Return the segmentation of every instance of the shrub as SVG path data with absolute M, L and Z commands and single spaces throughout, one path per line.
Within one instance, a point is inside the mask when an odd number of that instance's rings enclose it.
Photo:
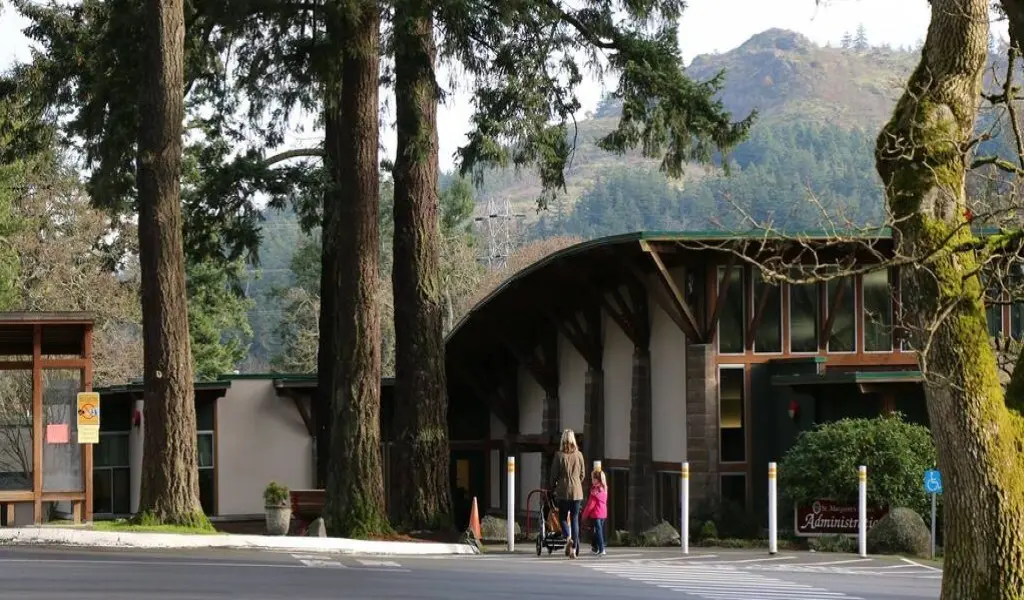
M 886 516 L 881 519 L 868 531 L 867 540 L 868 551 L 874 554 L 909 554 L 921 557 L 926 557 L 930 555 L 930 532 L 923 519 L 919 514 L 908 508 L 893 508 Z
M 827 535 L 810 539 L 808 543 L 810 549 L 821 552 L 854 553 L 857 549 L 857 544 L 854 538 L 841 535 Z
M 857 466 L 866 465 L 868 469 L 868 503 L 880 506 L 907 506 L 920 513 L 928 511 L 929 501 L 922 489 L 923 472 L 935 465 L 935 451 L 931 435 L 927 428 L 907 422 L 898 414 L 870 419 L 846 419 L 821 425 L 813 430 L 801 433 L 792 448 L 786 453 L 779 467 L 779 481 L 780 493 L 786 502 L 804 504 L 817 499 L 829 499 L 837 502 L 855 504 L 858 491 Z
M 726 500 L 705 500 L 698 505 L 691 514 L 690 525 L 692 531 L 699 531 L 704 534 L 703 529 L 709 521 L 714 525 L 714 537 L 745 539 L 759 537 L 763 534 L 761 525 L 757 521 L 742 505 Z
M 263 495 L 265 502 L 265 506 L 271 506 L 275 507 L 288 505 L 290 497 L 289 489 L 285 486 L 279 484 L 272 480 L 265 489 Z

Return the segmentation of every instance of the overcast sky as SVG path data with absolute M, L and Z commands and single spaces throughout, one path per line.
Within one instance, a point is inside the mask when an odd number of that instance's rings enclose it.
M 871 44 L 912 45 L 925 37 L 930 9 L 926 0 L 822 0 L 819 4 L 812 0 L 690 0 L 681 22 L 681 44 L 687 63 L 698 54 L 722 52 L 735 48 L 756 33 L 772 28 L 783 28 L 800 32 L 820 44 L 837 44 L 845 32 L 854 30 L 863 23 Z M 448 170 L 452 167 L 454 150 L 463 143 L 468 124 L 468 105 L 466 93 L 452 95 L 439 113 L 439 123 L 442 169 Z M 20 31 L 26 24 L 9 9 L 0 15 L 0 68 L 5 68 L 15 60 L 28 60 L 30 46 Z M 603 91 L 597 83 L 590 83 L 584 91 L 584 112 L 593 109 Z M 315 133 L 307 132 L 290 142 L 296 145 L 316 140 Z M 391 149 L 394 145 L 394 131 L 390 130 L 384 133 L 385 144 Z M 1005 28 L 1002 23 L 993 25 L 998 36 L 1005 37 Z

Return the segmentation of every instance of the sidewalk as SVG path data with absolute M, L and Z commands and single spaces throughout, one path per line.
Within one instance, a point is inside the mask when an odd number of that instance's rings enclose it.
M 22 528 L 0 528 L 0 545 L 55 545 L 89 547 L 157 549 L 211 548 L 254 549 L 313 552 L 405 556 L 430 555 L 473 555 L 481 553 L 475 546 L 463 544 L 377 541 L 335 538 L 216 534 L 206 535 L 191 535 L 187 534 L 97 531 L 68 528 L 44 527 L 26 527 Z

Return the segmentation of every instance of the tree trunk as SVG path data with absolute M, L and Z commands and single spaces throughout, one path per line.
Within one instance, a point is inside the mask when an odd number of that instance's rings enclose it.
M 142 309 L 144 346 L 144 408 L 145 422 L 144 462 L 139 513 L 147 520 L 193 526 L 208 526 L 199 501 L 196 418 L 186 296 L 180 193 L 184 100 L 183 96 L 184 24 L 182 0 L 148 0 L 145 5 L 145 29 L 149 36 L 145 51 L 146 79 L 141 85 L 140 106 L 143 118 L 139 126 L 137 168 Z
M 451 527 L 446 381 L 443 332 L 444 302 L 440 271 L 440 226 L 439 219 L 437 107 L 439 99 L 434 70 L 436 53 L 430 4 L 419 0 L 405 0 L 397 3 L 395 10 L 397 153 L 394 171 L 394 251 L 392 273 L 395 334 L 395 420 L 397 473 L 395 513 L 407 529 L 435 529 Z
M 322 347 L 330 352 L 321 362 L 331 395 L 330 456 L 326 492 L 325 521 L 329 533 L 334 536 L 364 537 L 388 531 L 382 475 L 380 424 L 381 360 L 379 290 L 379 181 L 378 164 L 379 8 L 376 0 L 360 0 L 340 5 L 347 14 L 328 36 L 337 40 L 342 51 L 340 123 L 333 139 L 326 140 L 327 148 L 338 158 L 329 165 L 334 189 L 341 192 L 331 210 L 330 232 L 324 232 L 324 252 L 334 252 L 334 271 L 323 273 L 322 289 L 333 298 L 320 330 L 329 338 Z
M 894 114 L 879 137 L 876 152 L 877 169 L 886 187 L 887 199 L 893 214 L 897 252 L 902 256 L 928 257 L 913 267 L 902 269 L 904 313 L 915 348 L 924 349 L 919 359 L 926 374 L 925 393 L 941 470 L 948 483 L 945 493 L 945 564 L 941 599 L 946 600 L 1024 599 L 1024 469 L 1021 460 L 1021 420 L 1017 413 L 1007 408 L 986 326 L 977 256 L 952 249 L 972 238 L 966 223 L 965 158 L 962 148 L 971 137 L 978 108 L 988 35 L 987 0 L 931 0 L 932 16 L 921 59 Z

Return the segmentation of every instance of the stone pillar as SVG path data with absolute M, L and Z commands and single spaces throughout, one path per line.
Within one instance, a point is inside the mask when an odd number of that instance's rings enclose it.
M 628 490 L 628 527 L 631 533 L 639 533 L 654 525 L 654 486 L 652 434 L 652 408 L 650 354 L 648 350 L 635 347 L 633 357 L 630 421 L 630 471 Z
M 584 455 L 588 462 L 588 469 L 594 460 L 604 460 L 605 436 L 604 383 L 604 373 L 602 369 L 588 368 L 585 381 L 585 401 L 584 430 L 586 434 Z
M 688 344 L 686 350 L 686 409 L 687 459 L 690 463 L 691 491 L 691 509 L 704 500 L 718 500 L 720 496 L 719 463 L 718 396 L 717 369 L 714 346 L 709 344 Z

